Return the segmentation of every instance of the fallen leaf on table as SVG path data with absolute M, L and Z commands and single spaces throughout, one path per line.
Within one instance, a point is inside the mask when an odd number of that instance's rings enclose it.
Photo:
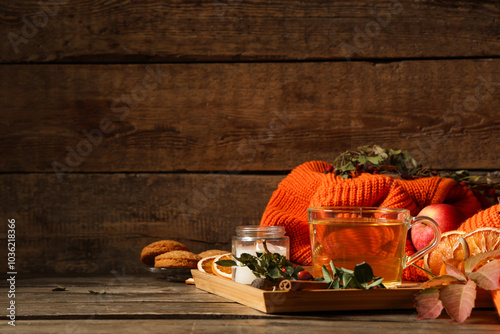
M 434 319 L 438 317 L 441 313 L 444 308 L 442 302 L 439 298 L 439 288 L 435 287 L 433 288 L 429 288 L 424 290 L 416 296 L 415 300 L 416 306 L 418 313 L 416 320 L 425 319 Z

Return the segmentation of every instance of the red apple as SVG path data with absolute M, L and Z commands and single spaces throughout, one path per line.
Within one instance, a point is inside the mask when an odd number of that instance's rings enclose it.
M 443 233 L 452 230 L 456 230 L 467 218 L 463 212 L 455 206 L 447 204 L 433 204 L 423 208 L 417 216 L 425 216 L 433 219 L 439 226 L 441 233 Z M 417 223 L 411 230 L 411 238 L 413 245 L 417 251 L 428 246 L 434 237 L 434 232 L 431 227 L 420 223 Z

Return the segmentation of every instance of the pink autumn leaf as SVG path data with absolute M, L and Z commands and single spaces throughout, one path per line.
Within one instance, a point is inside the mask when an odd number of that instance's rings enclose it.
M 451 264 L 445 262 L 446 270 L 447 275 L 449 275 L 463 282 L 465 282 L 467 279 L 465 275 L 457 268 Z
M 475 272 L 468 272 L 467 276 L 471 279 L 480 287 L 486 290 L 496 290 L 500 289 L 499 278 L 500 280 L 500 260 L 494 259 L 483 266 Z
M 480 253 L 476 255 L 470 257 L 465 261 L 464 268 L 465 272 L 473 272 L 479 264 L 481 264 L 491 259 L 496 257 L 500 257 L 500 249 L 497 250 Z
M 476 285 L 474 281 L 470 280 L 465 284 L 450 284 L 441 288 L 440 293 L 440 298 L 446 311 L 452 319 L 461 323 L 465 321 L 470 315 L 474 306 L 476 295 Z
M 420 285 L 419 288 L 424 289 L 430 288 L 435 286 L 439 286 L 448 283 L 455 283 L 460 281 L 456 278 L 452 276 L 448 275 L 439 275 L 441 276 L 436 276 Z
M 443 309 L 443 305 L 439 297 L 439 289 L 434 287 L 422 290 L 417 294 L 415 300 L 415 304 L 418 314 L 416 320 L 425 319 L 434 319 L 438 317 L 441 313 Z

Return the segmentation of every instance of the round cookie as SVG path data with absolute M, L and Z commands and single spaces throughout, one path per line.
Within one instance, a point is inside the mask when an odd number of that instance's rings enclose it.
M 179 250 L 189 251 L 189 248 L 185 245 L 179 242 L 172 240 L 159 240 L 161 241 L 154 242 L 143 248 L 141 255 L 141 261 L 149 266 L 153 266 L 155 261 L 155 257 L 161 254 L 172 251 Z
M 180 250 L 172 251 L 158 255 L 155 259 L 155 263 L 154 264 L 155 268 L 187 268 L 192 269 L 197 268 L 197 263 L 201 258 L 196 254 L 192 253 L 188 251 Z
M 211 250 L 207 250 L 198 254 L 201 258 L 211 257 L 212 256 L 221 255 L 229 253 L 228 251 L 213 249 Z

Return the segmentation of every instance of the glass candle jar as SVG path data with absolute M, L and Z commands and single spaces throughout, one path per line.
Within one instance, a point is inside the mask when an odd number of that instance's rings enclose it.
M 249 225 L 245 226 L 240 226 L 236 228 L 236 235 L 232 239 L 232 252 L 236 257 L 240 257 L 244 252 L 255 256 L 257 252 L 262 253 L 264 252 L 263 241 L 265 239 L 267 248 L 271 253 L 278 253 L 289 258 L 289 237 L 285 236 L 285 228 L 281 226 L 270 226 Z M 251 284 L 256 277 L 248 267 L 237 265 L 239 266 L 233 267 L 233 281 L 244 284 Z M 240 263 L 235 259 L 238 264 Z

